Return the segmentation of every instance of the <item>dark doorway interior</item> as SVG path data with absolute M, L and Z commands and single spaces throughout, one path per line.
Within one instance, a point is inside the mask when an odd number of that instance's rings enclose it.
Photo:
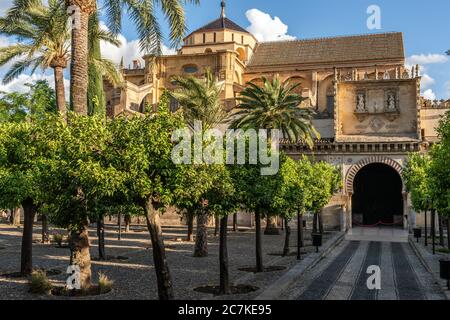
M 352 200 L 352 210 L 355 215 L 362 215 L 362 223 L 367 226 L 379 223 L 383 225 L 390 225 L 394 223 L 394 215 L 403 216 L 402 181 L 400 175 L 391 166 L 376 163 L 368 165 L 361 169 L 357 174 L 354 181 L 354 192 Z

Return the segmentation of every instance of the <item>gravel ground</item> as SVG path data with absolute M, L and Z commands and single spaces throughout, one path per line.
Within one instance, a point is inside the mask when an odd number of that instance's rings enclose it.
M 194 243 L 181 241 L 185 237 L 186 227 L 163 227 L 168 260 L 173 279 L 176 299 L 253 299 L 267 286 L 277 279 L 296 263 L 296 256 L 281 257 L 273 254 L 281 252 L 285 235 L 263 236 L 263 249 L 265 266 L 285 266 L 286 270 L 256 274 L 237 270 L 241 268 L 254 266 L 254 231 L 247 229 L 236 232 L 229 231 L 228 248 L 231 281 L 237 284 L 249 284 L 261 289 L 251 293 L 218 297 L 194 291 L 196 287 L 208 285 L 218 285 L 219 275 L 218 237 L 214 237 L 212 228 L 209 232 L 209 256 L 205 258 L 196 258 L 192 256 Z M 121 242 L 117 238 L 117 227 L 107 224 L 106 237 L 106 247 L 107 255 L 129 257 L 128 261 L 92 261 L 93 282 L 97 282 L 98 272 L 103 272 L 114 281 L 114 290 L 107 294 L 98 296 L 71 299 L 117 299 L 128 300 L 157 299 L 156 277 L 154 271 L 151 244 L 148 232 L 143 226 L 133 226 L 129 233 L 124 233 Z M 33 251 L 33 263 L 36 268 L 54 269 L 61 270 L 61 274 L 49 278 L 56 284 L 63 284 L 65 277 L 64 273 L 69 259 L 69 248 L 56 248 L 54 244 L 39 244 L 40 230 L 38 224 L 35 228 Z M 18 271 L 20 267 L 20 243 L 22 230 L 7 224 L 0 224 L 0 274 Z M 60 297 L 34 295 L 28 292 L 27 280 L 0 277 L 0 299 L 63 299 Z M 91 229 L 91 257 L 96 258 L 98 252 L 95 229 Z M 295 230 L 292 230 L 291 243 L 294 252 L 296 241 Z M 326 232 L 324 242 L 333 235 Z M 310 244 L 309 235 L 306 234 L 306 245 Z M 311 252 L 313 248 L 309 246 L 305 248 L 307 252 Z M 53 228 L 52 233 L 59 232 Z

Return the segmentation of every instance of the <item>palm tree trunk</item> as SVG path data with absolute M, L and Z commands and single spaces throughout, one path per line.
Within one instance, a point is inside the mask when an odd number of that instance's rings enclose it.
M 91 287 L 91 281 L 92 273 L 91 268 L 90 245 L 88 230 L 88 222 L 86 221 L 76 230 L 72 230 L 70 237 L 70 248 L 71 252 L 70 263 L 72 265 L 78 266 L 80 269 L 80 283 L 81 289 L 85 289 Z
M 220 219 L 220 234 L 219 247 L 220 269 L 220 287 L 219 294 L 230 294 L 229 275 L 228 253 L 227 250 L 227 230 L 228 218 L 229 217 L 225 216 Z
M 35 219 L 36 209 L 32 200 L 27 198 L 22 204 L 24 211 L 24 224 L 22 240 L 21 251 L 21 275 L 30 275 L 32 271 L 32 249 L 33 231 L 34 217 Z
M 105 234 L 104 229 L 105 231 L 104 224 L 104 216 L 102 215 L 97 221 L 97 231 L 98 243 L 99 259 L 104 260 L 107 258 L 105 250 Z
M 173 300 L 174 296 L 171 276 L 165 252 L 165 248 L 162 231 L 160 217 L 159 213 L 155 206 L 151 197 L 146 200 L 144 207 L 147 223 L 148 230 L 149 230 L 152 242 L 154 264 L 157 278 L 159 300 Z
M 194 257 L 204 257 L 208 256 L 207 237 L 207 230 L 208 216 L 203 207 L 197 216 L 197 228 L 196 239 L 195 244 Z
M 41 232 L 42 238 L 42 243 L 49 243 L 49 233 L 48 222 L 48 218 L 46 214 L 42 214 L 41 218 L 42 226 Z
M 68 2 L 69 6 L 75 6 L 79 8 L 79 16 L 77 17 L 73 16 L 73 18 L 78 19 L 75 23 L 72 29 L 71 62 L 71 104 L 73 111 L 84 116 L 88 114 L 88 105 L 87 101 L 88 85 L 88 31 L 89 17 L 96 9 L 96 0 L 69 0 Z
M 263 267 L 262 246 L 261 222 L 261 214 L 259 210 L 259 209 L 255 211 L 255 223 L 256 243 L 256 271 L 258 272 L 262 272 L 264 271 Z
M 291 229 L 289 225 L 289 222 L 287 218 L 284 219 L 285 231 L 285 241 L 284 243 L 283 254 L 281 255 L 285 256 L 289 255 L 289 249 L 290 239 Z
M 189 210 L 187 213 L 187 236 L 186 241 L 191 242 L 193 241 L 193 232 L 194 218 L 194 214 L 193 212 Z
M 63 68 L 58 66 L 59 67 L 54 67 L 55 88 L 56 96 L 56 101 L 58 110 L 65 118 L 66 112 L 65 89 L 64 83 L 64 79 Z

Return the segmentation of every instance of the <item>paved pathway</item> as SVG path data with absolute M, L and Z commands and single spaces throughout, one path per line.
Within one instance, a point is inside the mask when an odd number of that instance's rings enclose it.
M 432 276 L 423 266 L 411 248 L 408 243 L 360 241 L 351 241 L 345 240 L 311 270 L 307 272 L 283 294 L 283 299 L 308 300 L 440 300 L 445 298 L 442 292 L 434 282 Z M 366 272 L 368 267 L 374 265 L 379 266 L 381 270 L 381 290 L 369 290 L 366 283 L 369 276 Z

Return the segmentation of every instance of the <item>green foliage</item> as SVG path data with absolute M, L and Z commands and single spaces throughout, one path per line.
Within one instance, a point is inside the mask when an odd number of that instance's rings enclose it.
M 430 154 L 431 156 L 431 164 L 429 169 L 430 185 L 430 193 L 433 200 L 433 205 L 440 215 L 450 217 L 450 110 L 442 119 L 437 130 L 440 138 L 440 143 L 434 145 Z
M 104 294 L 110 292 L 112 289 L 114 282 L 114 281 L 109 279 L 106 274 L 105 274 L 101 272 L 99 274 L 99 278 L 98 282 L 99 290 L 100 294 Z
M 261 87 L 254 83 L 250 82 L 245 90 L 241 92 L 240 96 L 238 99 L 240 103 L 237 108 L 237 112 L 232 117 L 231 128 L 256 129 L 280 129 L 284 137 L 289 139 L 294 142 L 303 141 L 312 147 L 314 137 L 320 137 L 319 133 L 314 128 L 311 121 L 314 113 L 312 110 L 299 107 L 303 98 L 294 92 L 298 85 L 290 85 L 288 81 L 282 83 L 277 75 L 272 81 L 266 78 L 262 78 L 263 84 Z
M 36 118 L 40 118 L 44 117 L 49 113 L 56 113 L 56 102 L 55 91 L 49 87 L 47 80 L 40 80 L 32 84 L 27 84 L 30 89 L 27 93 L 20 93 L 16 92 L 12 93 L 0 93 L 0 122 L 23 122 L 31 117 Z
M 32 122 L 26 122 L 14 123 L 8 122 L 0 124 L 0 188 L 2 191 L 0 194 L 0 207 L 5 208 L 18 207 L 26 200 L 33 200 L 34 204 L 37 205 L 43 202 L 47 188 L 43 180 L 43 176 L 45 176 L 47 165 L 55 159 L 57 144 L 51 138 L 49 134 L 53 129 L 59 125 L 56 117 L 47 117 L 49 118 L 37 119 Z
M 413 153 L 409 155 L 407 163 L 403 171 L 403 176 L 407 190 L 410 194 L 413 207 L 416 211 L 421 211 L 431 209 L 431 199 L 429 173 L 431 162 L 429 155 Z
M 49 294 L 52 288 L 51 284 L 46 274 L 45 270 L 36 270 L 32 272 L 31 277 L 29 281 L 30 292 L 36 294 Z
M 68 27 L 68 16 L 64 2 L 56 0 L 49 0 L 46 6 L 42 0 L 34 0 L 30 5 L 16 11 L 14 20 L 11 16 L 13 14 L 10 10 L 6 17 L 0 17 L 0 34 L 7 36 L 17 37 L 20 40 L 13 44 L 0 49 L 0 66 L 13 62 L 12 66 L 3 78 L 3 83 L 8 83 L 28 69 L 33 73 L 39 68 L 46 69 L 54 66 L 55 62 L 62 65 L 66 64 L 69 58 L 70 46 L 70 31 Z M 22 0 L 15 0 L 12 7 L 20 7 Z
M 332 197 L 341 187 L 341 179 L 340 172 L 332 165 L 325 162 L 318 162 L 313 164 L 313 176 L 311 180 L 309 180 L 309 189 L 311 197 L 310 200 L 310 204 L 307 209 L 308 211 L 317 212 L 321 210 L 324 206 L 328 204 Z
M 300 161 L 296 161 L 290 157 L 284 156 L 284 161 L 282 161 L 280 172 L 281 180 L 281 184 L 275 193 L 272 206 L 272 211 L 289 220 L 298 212 L 303 213 L 307 207 L 307 203 L 310 198 L 308 183 L 312 178 L 312 167 L 310 161 L 303 157 Z
M 173 79 L 174 84 L 178 87 L 171 94 L 179 103 L 182 106 L 185 120 L 189 127 L 193 130 L 195 121 L 201 121 L 204 130 L 215 128 L 222 123 L 223 123 L 226 117 L 226 113 L 220 97 L 223 89 L 222 86 L 218 85 L 217 80 L 210 70 L 207 70 L 204 79 L 199 79 L 193 76 L 183 77 L 178 76 Z

